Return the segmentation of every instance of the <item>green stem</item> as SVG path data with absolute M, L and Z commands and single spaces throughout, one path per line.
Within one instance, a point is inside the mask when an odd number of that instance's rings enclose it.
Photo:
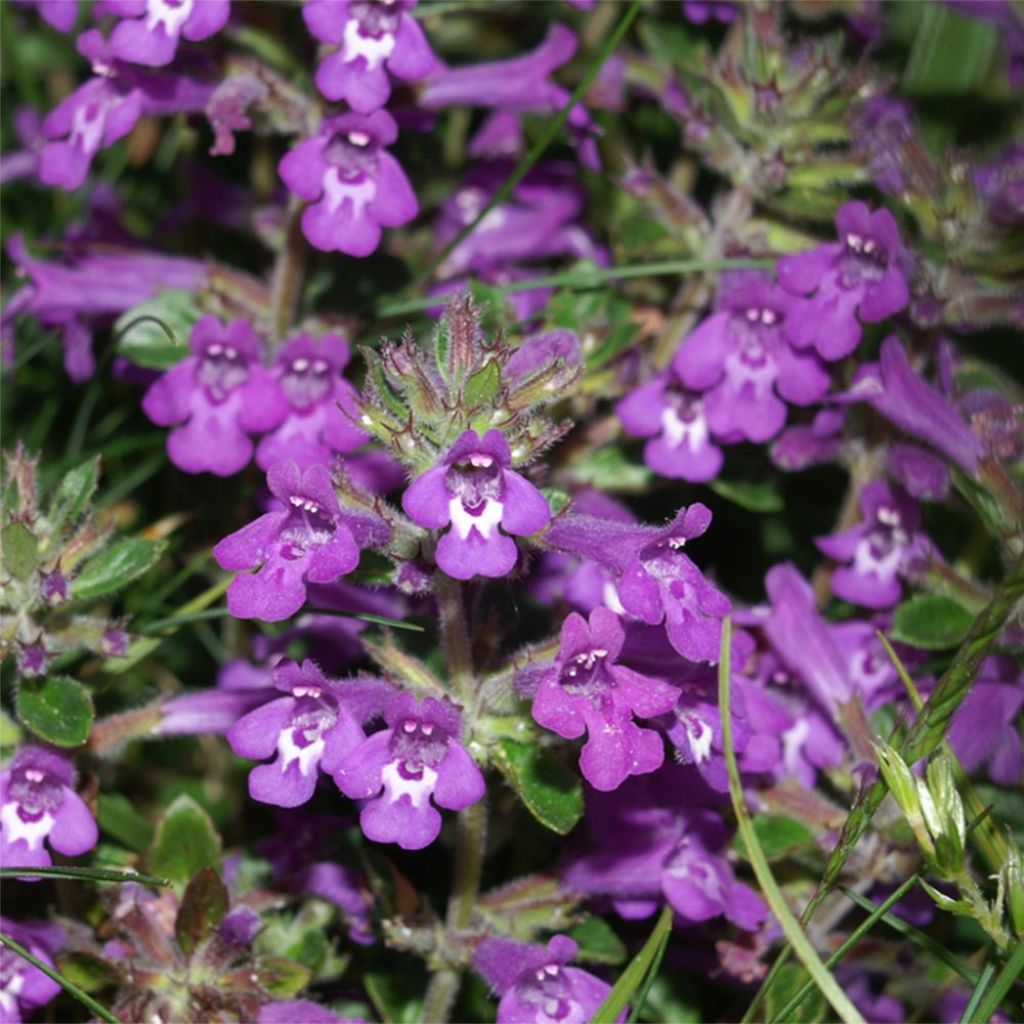
M 468 626 L 462 584 L 437 570 L 434 581 L 434 592 L 438 607 L 442 644 L 447 672 L 452 689 L 467 710 L 475 704 L 476 693 Z
M 1024 974 L 1024 940 L 1017 943 L 996 980 L 988 990 L 979 1008 L 975 1020 L 981 1024 L 987 1023 L 1012 986 Z
M 109 1024 L 122 1024 L 117 1018 L 89 995 L 47 964 L 35 956 L 27 949 L 15 940 L 4 934 L 0 934 L 0 944 L 6 946 L 33 966 L 48 976 L 99 1018 Z

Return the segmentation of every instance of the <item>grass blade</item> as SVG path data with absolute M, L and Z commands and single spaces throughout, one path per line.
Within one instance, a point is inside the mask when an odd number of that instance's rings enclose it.
M 100 1019 L 110 1024 L 123 1024 L 116 1017 L 84 991 L 79 988 L 54 969 L 50 967 L 15 940 L 4 934 L 0 934 L 0 944 L 10 949 L 53 980 Z
M 1024 941 L 1020 941 L 1014 946 L 1013 950 L 996 979 L 988 990 L 978 1009 L 975 1021 L 979 1024 L 987 1024 L 993 1014 L 1014 983 L 1024 975 Z
M 984 965 L 968 1001 L 960 1018 L 960 1024 L 971 1024 L 975 1019 L 978 1007 L 996 973 L 996 964 L 990 959 Z
M 0 869 L 0 879 L 13 878 L 50 878 L 89 881 L 100 883 L 111 882 L 126 883 L 130 882 L 161 887 L 166 887 L 171 884 L 169 880 L 146 874 L 112 869 L 68 867 L 16 867 L 6 866 Z
M 644 945 L 620 976 L 610 993 L 591 1019 L 591 1024 L 614 1024 L 628 1003 L 643 986 L 643 999 L 649 986 L 643 984 L 657 971 L 657 964 L 664 952 L 672 926 L 673 908 L 666 903 L 654 928 Z
M 808 971 L 822 993 L 845 1024 L 864 1024 L 864 1019 L 825 966 L 790 910 L 777 884 L 760 844 L 745 805 L 732 736 L 731 701 L 731 620 L 727 617 L 723 623 L 722 642 L 718 673 L 719 681 L 719 707 L 724 750 L 728 771 L 730 795 L 745 848 L 763 894 L 795 953 Z

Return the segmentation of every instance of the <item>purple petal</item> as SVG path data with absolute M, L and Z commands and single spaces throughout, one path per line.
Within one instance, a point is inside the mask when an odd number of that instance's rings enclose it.
M 697 390 L 705 390 L 719 381 L 723 375 L 726 355 L 731 347 L 728 331 L 728 325 L 731 314 L 722 311 L 707 318 L 684 340 L 673 360 L 673 368 L 686 385 Z
M 227 732 L 227 739 L 235 755 L 255 760 L 263 760 L 273 755 L 277 749 L 280 733 L 287 728 L 296 705 L 296 700 L 292 697 L 280 697 L 250 712 L 238 720 Z
M 384 843 L 396 843 L 402 848 L 408 850 L 420 850 L 431 844 L 438 836 L 442 822 L 441 816 L 426 798 L 417 806 L 405 795 L 394 801 L 389 801 L 386 796 L 375 799 L 366 804 L 360 815 L 360 825 L 364 834 L 373 841 Z
M 497 578 L 507 575 L 515 566 L 518 556 L 516 544 L 510 538 L 494 532 L 486 540 L 474 526 L 464 541 L 453 528 L 440 538 L 435 553 L 437 564 L 445 573 L 455 579 L 466 580 L 478 575 L 490 578 Z
M 450 497 L 444 483 L 447 466 L 439 464 L 417 477 L 404 492 L 401 502 L 403 510 L 415 523 L 425 528 L 438 529 L 447 525 L 450 520 L 449 505 Z
M 543 528 L 551 520 L 551 511 L 547 501 L 536 487 L 517 472 L 506 469 L 503 474 L 505 489 L 504 504 L 501 525 L 508 533 L 523 536 L 532 534 Z
M 49 837 L 50 846 L 56 851 L 67 856 L 77 856 L 93 848 L 98 840 L 98 830 L 96 822 L 85 803 L 71 787 L 65 786 L 63 800 L 54 817 L 54 825 Z
M 345 795 L 353 799 L 362 799 L 374 796 L 380 791 L 383 785 L 382 774 L 383 769 L 390 759 L 389 746 L 393 730 L 386 729 L 372 735 L 363 743 L 344 758 L 334 774 L 334 779 L 337 785 Z
M 468 751 L 459 743 L 453 740 L 449 746 L 447 755 L 438 767 L 438 780 L 432 797 L 439 806 L 452 810 L 460 810 L 482 799 L 486 791 L 483 775 Z

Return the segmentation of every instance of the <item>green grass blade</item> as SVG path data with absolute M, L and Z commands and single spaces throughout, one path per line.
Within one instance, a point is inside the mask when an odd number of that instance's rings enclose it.
M 825 966 L 830 970 L 838 964 L 863 936 L 867 934 L 878 921 L 883 919 L 886 914 L 917 882 L 921 873 L 915 873 L 903 883 L 858 926 L 825 962 Z M 810 980 L 804 984 L 787 1004 L 773 1017 L 773 1022 L 784 1022 L 795 1019 L 795 1012 L 809 993 L 816 987 L 814 981 Z
M 978 1008 L 996 973 L 996 966 L 994 961 L 990 959 L 984 965 L 968 1001 L 960 1018 L 960 1024 L 971 1024 L 975 1019 Z
M 638 1021 L 650 990 L 659 972 L 667 948 L 671 933 L 671 928 L 666 928 L 659 946 L 655 953 L 646 976 L 636 995 L 628 1019 L 628 1024 L 634 1024 Z
M 943 945 L 912 925 L 893 914 L 887 913 L 882 918 L 885 924 L 930 953 L 953 970 L 972 986 L 977 982 L 978 972 L 972 968 Z M 860 894 L 845 887 L 840 887 L 841 892 L 865 910 L 873 911 L 876 907 L 872 902 Z
M 66 867 L 14 867 L 6 866 L 0 869 L 0 879 L 13 878 L 50 878 L 89 881 L 100 883 L 113 882 L 126 883 L 130 882 L 161 887 L 166 887 L 171 884 L 169 880 L 147 874 L 113 869 Z
M 727 617 L 723 623 L 722 641 L 718 673 L 721 725 L 732 803 L 746 851 L 763 894 L 793 949 L 822 993 L 845 1024 L 864 1024 L 864 1020 L 823 963 L 789 908 L 765 857 L 744 802 L 742 786 L 734 749 L 730 709 L 731 703 L 731 620 Z
M 1024 975 L 1024 941 L 1019 941 L 1014 947 L 998 976 L 988 990 L 978 1009 L 975 1021 L 979 1024 L 987 1024 L 993 1014 L 1014 983 Z
M 438 266 L 474 231 L 490 212 L 505 201 L 541 157 L 566 123 L 571 113 L 596 78 L 601 68 L 612 54 L 641 10 L 641 0 L 634 0 L 592 61 L 566 104 L 556 117 L 552 119 L 534 145 L 520 160 L 516 167 L 474 219 L 455 236 L 414 280 L 412 287 L 417 288 L 430 278 Z
M 10 949 L 49 977 L 94 1014 L 108 1024 L 123 1024 L 116 1017 L 84 991 L 79 988 L 54 969 L 50 967 L 15 940 L 4 934 L 0 934 L 0 943 Z
M 614 1024 L 628 1003 L 638 992 L 645 981 L 656 969 L 656 958 L 663 954 L 672 925 L 673 911 L 671 905 L 666 904 L 654 928 L 644 945 L 620 976 L 610 993 L 591 1019 L 591 1024 Z

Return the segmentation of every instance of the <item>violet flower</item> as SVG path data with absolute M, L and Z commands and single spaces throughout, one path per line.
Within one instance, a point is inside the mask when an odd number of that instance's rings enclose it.
M 327 469 L 316 463 L 302 473 L 294 462 L 284 461 L 273 465 L 267 475 L 268 488 L 284 507 L 265 514 L 217 543 L 213 554 L 222 568 L 235 570 L 258 569 L 255 573 L 241 572 L 230 584 L 227 594 L 229 612 L 236 617 L 278 621 L 289 617 L 301 608 L 305 600 L 307 583 L 328 583 L 353 570 L 359 562 L 359 547 L 342 512 Z
M 686 388 L 672 369 L 655 376 L 617 403 L 616 412 L 626 431 L 633 435 L 648 438 L 643 451 L 644 462 L 659 475 L 673 479 L 682 479 L 692 483 L 703 483 L 717 478 L 722 466 L 724 453 L 711 440 L 705 399 L 701 393 Z
M 532 705 L 532 717 L 542 726 L 572 740 L 588 732 L 588 740 L 581 753 L 580 766 L 584 776 L 599 791 L 615 790 L 628 776 L 654 772 L 664 761 L 663 741 L 656 731 L 637 727 L 632 716 L 650 718 L 671 711 L 679 697 L 679 690 L 666 682 L 640 674 L 617 663 L 626 634 L 617 615 L 605 608 L 596 608 L 588 620 L 573 612 L 563 621 L 558 654 L 549 673 L 542 680 Z
M 43 132 L 50 141 L 44 146 L 40 157 L 39 176 L 42 183 L 72 190 L 82 185 L 95 154 L 127 135 L 143 114 L 163 114 L 204 110 L 213 92 L 213 86 L 176 74 L 158 74 L 136 71 L 122 64 L 114 46 L 117 29 L 108 44 L 97 29 L 82 33 L 77 42 L 78 51 L 91 63 L 95 75 L 59 104 L 43 121 Z M 199 7 L 214 7 L 221 0 L 203 0 Z
M 584 1024 L 591 1019 L 611 991 L 610 986 L 582 969 L 567 966 L 578 952 L 578 943 L 565 935 L 556 935 L 549 940 L 546 948 L 503 938 L 487 938 L 477 946 L 473 966 L 501 997 L 497 1010 L 497 1024 Z M 616 1020 L 624 1021 L 628 1012 L 625 1008 Z
M 319 1024 L 366 1024 L 361 1019 L 341 1017 L 328 1008 L 309 1000 L 287 1000 L 267 1003 L 260 1008 L 256 1024 Z
M 930 542 L 920 531 L 920 509 L 905 493 L 879 479 L 868 484 L 859 498 L 864 521 L 837 534 L 816 539 L 816 544 L 823 553 L 838 562 L 849 563 L 835 569 L 832 576 L 832 590 L 838 597 L 864 607 L 882 609 L 891 607 L 899 601 L 902 591 L 900 577 L 933 549 Z
M 239 657 L 228 662 L 218 672 L 216 686 L 210 689 L 187 692 L 163 701 L 160 705 L 161 717 L 149 733 L 155 736 L 202 734 L 224 734 L 245 714 L 266 703 L 274 697 L 273 670 L 271 666 L 255 666 Z
M 202 41 L 219 32 L 227 22 L 230 11 L 230 0 L 104 0 L 105 10 L 122 18 L 109 37 L 112 55 L 125 62 L 155 67 L 165 66 L 173 61 L 181 38 L 194 42 Z
M 904 432 L 926 443 L 950 459 L 968 473 L 973 473 L 986 447 L 965 422 L 951 402 L 914 372 L 903 347 L 895 336 L 889 336 L 882 344 L 879 364 L 867 364 L 860 370 L 846 398 L 868 402 L 874 409 Z
M 950 473 L 948 467 L 944 461 L 927 450 L 916 445 L 907 443 L 894 443 L 889 448 L 887 462 L 887 473 L 913 497 L 922 500 L 942 501 L 946 496 L 950 486 Z
M 829 387 L 829 375 L 814 353 L 797 353 L 791 348 L 785 332 L 799 302 L 758 271 L 741 271 L 723 274 L 715 312 L 684 340 L 672 363 L 684 386 L 704 393 L 706 417 L 711 431 L 724 439 L 743 438 L 760 444 L 775 436 L 786 423 L 786 407 L 779 397 L 798 405 L 809 405 L 823 398 Z
M 3 945 L 0 949 L 0 1019 L 7 1024 L 16 1024 L 29 1017 L 40 1007 L 51 1001 L 62 991 L 62 987 L 37 967 L 29 963 L 13 950 Z M 54 957 L 65 940 L 65 933 L 59 925 L 43 921 L 23 922 L 0 917 L 0 931 L 19 943 L 45 965 L 55 970 Z
M 853 694 L 846 661 L 817 611 L 813 589 L 791 563 L 774 566 L 766 575 L 765 586 L 771 602 L 771 613 L 764 621 L 764 634 L 787 667 L 798 675 L 823 708 L 834 714 L 840 705 L 847 703 Z
M 5 771 L 0 774 L 0 862 L 6 867 L 46 867 L 52 863 L 50 852 L 43 846 L 46 841 L 55 852 L 71 857 L 85 853 L 96 844 L 98 837 L 96 822 L 84 802 L 75 790 L 76 772 L 70 760 L 54 751 L 35 746 L 25 746 L 18 751 Z
M 248 322 L 239 318 L 224 326 L 215 315 L 205 315 L 193 326 L 190 343 L 192 355 L 174 366 L 148 389 L 141 404 L 146 415 L 159 426 L 182 424 L 169 434 L 167 446 L 169 457 L 178 468 L 190 473 L 209 472 L 228 477 L 245 467 L 253 455 L 253 444 L 247 434 L 264 432 L 278 425 L 287 413 L 287 405 L 273 377 L 260 364 L 259 343 Z
M 984 764 L 992 781 L 1005 786 L 1015 786 L 1021 782 L 1024 758 L 1017 720 L 1024 705 L 1024 677 L 1009 656 L 996 656 L 985 659 L 967 696 L 954 715 L 949 728 L 948 739 L 954 751 L 967 771 L 974 771 Z
M 63 262 L 45 262 L 31 257 L 21 235 L 15 234 L 7 242 L 7 253 L 20 275 L 29 281 L 13 295 L 4 307 L 2 325 L 5 341 L 11 338 L 15 317 L 33 314 L 45 327 L 61 329 L 64 349 L 64 365 L 70 377 L 77 382 L 89 378 L 96 371 L 92 348 L 92 332 L 94 327 L 148 299 L 162 289 L 196 290 L 206 276 L 207 268 L 202 262 L 119 246 L 86 244 L 70 246 L 63 254 Z
M 66 34 L 73 29 L 77 20 L 79 9 L 78 0 L 15 0 L 18 7 L 35 8 L 42 20 L 56 30 Z
M 291 191 L 311 204 L 303 213 L 302 225 L 305 236 L 314 247 L 325 252 L 338 251 L 361 257 L 370 255 L 379 247 L 382 227 L 396 227 L 411 221 L 418 214 L 418 204 L 413 190 L 399 163 L 385 148 L 397 139 L 397 125 L 386 111 L 378 110 L 368 115 L 352 113 L 324 119 L 317 135 L 300 143 L 281 159 L 278 172 Z
M 285 344 L 279 352 L 273 372 L 290 410 L 280 426 L 261 440 L 256 451 L 256 462 L 264 471 L 283 459 L 291 460 L 303 470 L 316 463 L 330 467 L 334 452 L 345 453 L 353 451 L 367 440 L 367 435 L 355 426 L 353 421 L 358 419 L 355 388 L 342 378 L 342 373 L 349 360 L 349 345 L 339 333 L 329 333 L 317 341 L 307 334 L 300 334 Z
M 783 258 L 777 266 L 781 286 L 794 295 L 807 297 L 805 302 L 797 304 L 787 317 L 786 332 L 797 349 L 816 348 L 821 358 L 831 361 L 848 356 L 861 340 L 861 322 L 870 323 L 879 322 L 905 308 L 909 301 L 909 289 L 901 266 L 902 250 L 896 221 L 887 209 L 872 210 L 862 201 L 851 201 L 841 206 L 834 221 L 841 241 L 820 245 L 812 250 Z
M 691 661 L 718 662 L 721 637 L 721 620 L 730 610 L 729 600 L 708 581 L 682 549 L 686 542 L 703 534 L 711 523 L 711 512 L 699 502 L 681 510 L 675 519 L 640 550 L 623 572 L 617 586 L 619 600 L 624 610 L 653 626 L 664 623 L 669 641 L 679 654 Z
M 777 466 L 791 472 L 831 462 L 835 459 L 839 452 L 841 441 L 840 433 L 844 422 L 844 412 L 829 408 L 825 408 L 818 411 L 809 425 L 800 425 L 788 428 L 773 443 L 770 450 L 771 461 Z
M 319 769 L 332 776 L 346 755 L 366 738 L 350 709 L 345 706 L 340 686 L 326 680 L 314 662 L 307 660 L 300 666 L 291 661 L 283 661 L 274 671 L 274 686 L 286 696 L 272 700 L 242 717 L 228 730 L 227 739 L 237 756 L 261 760 L 275 755 L 274 763 L 259 765 L 249 775 L 249 793 L 254 800 L 283 807 L 296 807 L 307 802 L 315 791 Z
M 407 850 L 420 850 L 434 841 L 440 832 L 442 818 L 430 801 L 445 809 L 460 810 L 482 799 L 486 790 L 482 773 L 460 741 L 461 716 L 454 707 L 430 697 L 419 703 L 411 693 L 400 693 L 384 714 L 388 727 L 370 736 L 344 759 L 334 773 L 335 783 L 349 798 L 365 800 L 359 818 L 364 835 L 378 843 L 395 843 Z
M 338 46 L 337 50 L 321 61 L 316 74 L 316 83 L 322 94 L 332 101 L 345 101 L 356 112 L 369 113 L 386 105 L 391 93 L 388 71 L 401 79 L 413 81 L 423 78 L 433 70 L 436 61 L 421 27 L 411 12 L 417 0 L 387 0 L 383 3 L 372 0 L 311 0 L 303 6 L 303 16 L 310 33 L 321 42 Z
M 435 555 L 438 566 L 454 579 L 467 580 L 474 576 L 499 577 L 507 575 L 515 566 L 518 554 L 515 541 L 508 535 L 525 536 L 541 530 L 550 520 L 551 512 L 546 499 L 535 486 L 511 468 L 511 454 L 507 439 L 499 430 L 490 430 L 481 438 L 474 430 L 467 430 L 456 441 L 437 465 L 416 478 L 403 493 L 402 507 L 413 521 L 424 528 L 440 530 L 451 526 L 438 540 Z

